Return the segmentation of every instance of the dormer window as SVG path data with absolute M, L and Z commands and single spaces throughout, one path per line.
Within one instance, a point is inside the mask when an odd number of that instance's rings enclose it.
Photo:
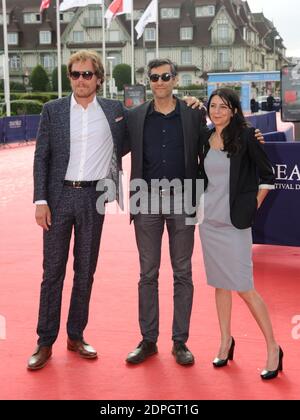
M 23 17 L 25 25 L 26 24 L 31 24 L 40 23 L 41 21 L 41 17 L 40 13 L 24 13 Z
M 180 8 L 161 8 L 161 19 L 176 19 L 180 18 Z
M 215 16 L 215 6 L 213 5 L 207 5 L 205 6 L 197 6 L 195 9 L 196 18 L 197 17 L 211 17 Z
M 180 40 L 193 40 L 193 27 L 181 27 L 180 30 Z

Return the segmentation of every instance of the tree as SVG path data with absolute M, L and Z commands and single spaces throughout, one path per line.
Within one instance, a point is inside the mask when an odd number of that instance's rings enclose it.
M 115 79 L 115 83 L 119 91 L 122 91 L 125 84 L 131 84 L 131 68 L 129 65 L 125 64 L 119 64 L 114 67 L 113 74 L 113 78 Z
M 70 82 L 68 77 L 67 74 L 67 67 L 66 65 L 62 65 L 61 67 L 62 77 L 62 90 L 65 92 L 67 92 L 71 90 Z M 52 75 L 52 90 L 55 92 L 59 91 L 58 90 L 58 69 L 57 67 L 53 70 Z
M 33 91 L 38 91 L 42 92 L 43 91 L 47 91 L 47 89 L 49 85 L 49 78 L 45 70 L 41 65 L 37 65 L 33 70 L 30 77 L 30 81 L 33 89 Z

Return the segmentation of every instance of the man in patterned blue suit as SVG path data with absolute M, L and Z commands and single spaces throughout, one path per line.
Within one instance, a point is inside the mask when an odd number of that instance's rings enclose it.
M 37 370 L 45 366 L 52 353 L 52 346 L 56 339 L 59 331 L 62 293 L 72 231 L 74 230 L 74 276 L 72 294 L 68 317 L 67 328 L 68 339 L 67 348 L 88 359 L 97 357 L 97 351 L 84 341 L 83 333 L 88 321 L 89 304 L 94 274 L 96 268 L 105 211 L 99 212 L 96 208 L 96 202 L 101 193 L 95 189 L 98 181 L 110 178 L 117 187 L 113 198 L 119 199 L 119 174 L 124 144 L 125 123 L 123 105 L 118 101 L 98 98 L 96 95 L 104 80 L 104 68 L 96 52 L 84 50 L 73 54 L 69 60 L 68 71 L 73 93 L 68 97 L 48 102 L 43 108 L 36 146 L 34 162 L 34 201 L 36 205 L 36 222 L 44 229 L 43 246 L 43 280 L 41 286 L 40 304 L 37 331 L 39 337 L 36 351 L 30 358 L 27 366 L 29 370 Z

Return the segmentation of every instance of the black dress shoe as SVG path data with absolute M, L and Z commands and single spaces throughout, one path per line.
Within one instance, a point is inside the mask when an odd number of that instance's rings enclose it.
M 126 362 L 129 363 L 134 364 L 138 364 L 142 362 L 150 356 L 156 354 L 158 351 L 156 343 L 142 340 L 139 344 L 135 350 L 129 353 L 126 359 Z
M 172 353 L 175 357 L 177 363 L 181 365 L 190 365 L 194 364 L 194 356 L 183 342 L 174 341 L 173 347 L 172 349 Z
M 283 361 L 282 363 L 283 357 L 283 352 L 280 346 L 279 347 L 279 360 L 277 369 L 273 371 L 264 370 L 261 374 L 261 378 L 264 380 L 268 380 L 276 378 L 278 376 L 278 372 L 283 370 Z
M 233 337 L 232 338 L 231 345 L 229 350 L 228 355 L 226 359 L 223 359 L 215 358 L 213 362 L 214 367 L 219 368 L 226 366 L 228 362 L 228 360 L 233 360 L 235 344 L 235 341 Z

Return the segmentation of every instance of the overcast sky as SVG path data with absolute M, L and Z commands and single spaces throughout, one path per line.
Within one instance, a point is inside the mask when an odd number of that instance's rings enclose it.
M 284 44 L 287 49 L 287 56 L 293 56 L 300 57 L 300 7 L 299 0 L 247 0 L 252 12 L 264 12 L 265 17 L 272 21 L 280 34 L 284 40 Z

